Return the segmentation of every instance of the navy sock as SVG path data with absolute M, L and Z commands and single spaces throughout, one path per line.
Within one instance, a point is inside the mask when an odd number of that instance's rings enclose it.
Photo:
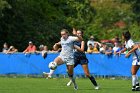
M 89 78 L 92 83 L 94 86 L 98 86 L 96 81 L 94 77 L 92 76 L 89 77 Z

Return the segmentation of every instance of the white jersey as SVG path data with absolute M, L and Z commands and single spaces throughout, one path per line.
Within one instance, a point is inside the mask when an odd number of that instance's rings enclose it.
M 73 48 L 74 44 L 74 41 L 76 41 L 77 37 L 72 36 L 68 36 L 68 38 L 66 39 L 61 38 L 60 44 L 61 42 L 62 49 L 60 53 L 60 56 L 64 58 L 74 58 L 73 52 L 74 46 Z
M 140 65 L 140 50 L 138 49 L 134 51 L 133 56 L 133 61 L 132 65 Z M 133 40 L 129 39 L 126 43 L 125 41 L 125 46 L 128 50 L 132 49 L 132 47 L 134 44 Z
M 131 39 L 129 39 L 126 43 L 125 41 L 125 46 L 127 49 L 131 49 L 134 44 L 133 40 Z

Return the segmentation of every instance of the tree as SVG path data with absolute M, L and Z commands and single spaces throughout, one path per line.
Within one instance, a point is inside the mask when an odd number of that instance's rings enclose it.
M 7 0 L 8 2 L 12 7 L 11 9 L 4 9 L 3 13 L 6 15 L 2 18 L 0 20 L 1 21 L 0 26 L 2 32 L 1 33 L 2 36 L 1 37 L 3 41 L 3 42 L 7 42 L 13 45 L 14 45 L 21 51 L 25 48 L 29 40 L 32 40 L 37 45 L 41 44 L 45 44 L 51 47 L 54 42 L 58 41 L 59 37 L 58 35 L 58 31 L 65 25 L 62 24 L 65 24 L 63 20 L 64 16 L 62 11 L 57 10 L 56 6 L 52 6 L 51 4 L 52 3 L 45 0 Z
M 3 15 L 2 10 L 5 8 L 11 8 L 7 1 L 3 0 L 0 0 L 0 17 L 4 16 Z

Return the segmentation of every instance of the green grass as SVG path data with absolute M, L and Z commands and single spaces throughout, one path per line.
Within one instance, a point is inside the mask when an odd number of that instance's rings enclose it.
M 4 78 L 0 78 L 0 93 L 131 93 L 131 80 L 119 80 L 101 79 L 97 79 L 97 81 L 99 84 L 101 88 L 100 90 L 94 90 L 93 86 L 89 80 L 90 79 L 76 79 L 76 81 L 78 85 L 79 89 L 75 91 L 73 88 L 73 86 L 67 87 L 66 84 L 67 83 L 69 79 L 68 78 L 64 79 L 65 78 L 53 79 L 35 78 L 10 78 L 2 77 Z

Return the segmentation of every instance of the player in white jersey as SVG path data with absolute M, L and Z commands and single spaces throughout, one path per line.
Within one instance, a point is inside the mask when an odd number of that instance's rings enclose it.
M 80 36 L 69 36 L 68 31 L 66 29 L 62 29 L 64 30 L 61 30 L 61 38 L 60 42 L 56 43 L 53 47 L 55 51 L 58 47 L 56 46 L 61 45 L 62 49 L 59 56 L 58 57 L 54 59 L 54 62 L 58 65 L 64 64 L 65 63 L 67 67 L 68 73 L 70 80 L 72 80 L 72 81 L 74 85 L 74 89 L 78 89 L 77 84 L 76 86 L 75 79 L 73 77 L 74 60 L 74 51 L 73 53 L 74 45 L 74 41 L 82 41 L 82 37 Z M 54 70 L 50 70 L 49 76 L 50 74 L 50 77 L 52 73 L 53 75 Z
M 125 48 L 119 52 L 121 53 L 127 50 L 128 50 L 128 52 L 125 56 L 125 57 L 129 57 L 132 53 L 133 55 L 133 60 L 131 69 L 132 79 L 132 91 L 140 91 L 140 88 L 137 75 L 136 75 L 138 70 L 140 66 L 140 54 L 139 45 L 135 44 L 134 43 L 132 39 L 131 40 L 131 35 L 129 31 L 125 31 L 124 33 L 123 31 L 122 37 L 124 41 L 125 39 Z

